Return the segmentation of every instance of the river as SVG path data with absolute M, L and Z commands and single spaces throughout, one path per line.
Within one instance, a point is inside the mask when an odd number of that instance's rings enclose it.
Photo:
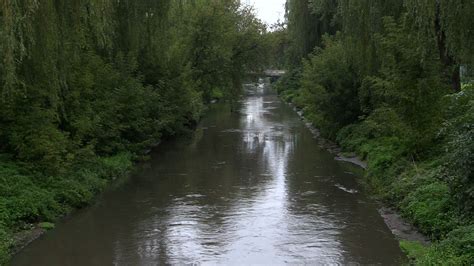
M 268 85 L 249 88 L 240 105 L 240 112 L 231 113 L 228 107 L 218 104 L 212 106 L 192 136 L 164 142 L 152 154 L 152 158 L 140 171 L 102 195 L 95 205 L 80 211 L 64 221 L 25 248 L 13 258 L 12 265 L 143 265 L 170 264 L 232 264 L 236 265 L 259 264 L 271 265 L 288 264 L 372 264 L 395 265 L 405 260 L 397 241 L 385 224 L 377 211 L 377 205 L 357 182 L 359 169 L 346 163 L 334 160 L 334 156 L 318 146 L 318 142 L 291 108 L 281 102 Z

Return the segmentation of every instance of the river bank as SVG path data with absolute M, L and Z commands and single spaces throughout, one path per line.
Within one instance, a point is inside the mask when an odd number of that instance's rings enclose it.
M 10 258 L 49 231 L 55 228 L 55 224 L 62 223 L 75 217 L 77 213 L 86 209 L 97 203 L 106 192 L 117 187 L 126 182 L 128 178 L 141 169 L 141 166 L 149 160 L 149 156 L 163 141 L 155 141 L 137 153 L 123 152 L 112 156 L 100 157 L 95 155 L 77 162 L 69 171 L 60 176 L 48 177 L 20 162 L 16 162 L 9 156 L 5 154 L 0 154 L 0 188 L 8 191 L 0 201 L 0 265 L 7 264 Z M 185 129 L 181 129 L 176 136 L 164 138 L 164 142 L 170 141 L 174 138 L 188 135 L 196 129 L 197 122 L 191 124 Z M 12 177 L 18 178 L 15 185 L 10 182 Z M 35 194 L 43 196 L 36 199 Z
M 96 198 L 116 181 L 130 174 L 133 169 L 134 160 L 138 158 L 130 153 L 122 153 L 114 156 L 99 158 L 89 158 L 88 162 L 83 162 L 81 167 L 77 166 L 62 176 L 47 177 L 14 161 L 3 158 L 0 162 L 0 173 L 2 190 L 9 192 L 3 195 L 1 203 L 5 207 L 2 211 L 1 223 L 3 227 L 3 232 L 0 236 L 0 264 L 5 264 L 10 257 L 38 238 L 49 229 L 54 228 L 54 224 L 72 215 L 78 210 L 88 206 L 95 202 Z
M 401 123 L 397 124 L 386 117 L 391 113 L 377 113 L 356 123 L 348 125 L 337 132 L 332 132 L 334 141 L 325 146 L 344 161 L 352 161 L 360 165 L 360 161 L 365 161 L 366 171 L 364 182 L 370 189 L 372 194 L 381 201 L 386 208 L 380 210 L 381 215 L 386 219 L 387 224 L 401 239 L 400 246 L 416 264 L 463 264 L 474 259 L 474 251 L 470 243 L 474 243 L 472 211 L 471 213 L 468 206 L 464 208 L 465 202 L 459 202 L 459 198 L 467 196 L 462 192 L 468 187 L 452 187 L 452 183 L 465 181 L 456 181 L 459 176 L 469 176 L 469 163 L 458 164 L 465 158 L 469 158 L 469 148 L 473 140 L 468 138 L 469 124 L 473 120 L 463 110 L 468 112 L 473 96 L 473 86 L 465 86 L 463 92 L 445 96 L 446 106 L 443 112 L 445 123 L 440 123 L 439 133 L 434 137 L 432 145 L 427 147 L 415 154 L 409 154 L 409 148 L 419 144 L 411 142 L 408 128 Z M 283 100 L 292 104 L 300 116 L 305 117 L 308 127 L 321 121 L 321 117 L 305 100 L 303 92 L 285 79 L 276 85 L 280 95 Z M 415 233 L 414 237 L 406 237 L 417 230 L 406 229 L 406 224 L 412 224 L 424 237 Z M 319 132 L 312 128 L 313 132 L 320 136 Z M 464 142 L 467 146 L 458 146 Z M 433 244 L 427 246 L 428 240 Z
M 379 201 L 382 206 L 378 210 L 385 223 L 392 233 L 396 236 L 399 241 L 407 241 L 420 243 L 427 247 L 430 243 L 429 237 L 423 234 L 412 224 L 404 218 L 402 216 L 397 210 L 392 207 L 390 207 L 382 201 Z M 287 102 L 298 115 L 317 140 L 321 148 L 325 149 L 335 156 L 334 160 L 351 163 L 365 170 L 367 170 L 368 163 L 352 152 L 343 152 L 343 149 L 334 142 L 331 141 L 322 137 L 318 129 L 311 122 L 306 119 L 302 110 L 298 110 L 298 108 L 290 102 Z
M 377 204 L 365 194 L 363 187 L 355 181 L 358 174 L 355 167 L 334 160 L 334 156 L 319 147 L 314 137 L 297 115 L 270 90 L 256 88 L 240 101 L 237 112 L 230 112 L 228 107 L 217 104 L 206 114 L 192 137 L 162 143 L 159 149 L 152 153 L 147 167 L 117 189 L 105 194 L 100 202 L 62 223 L 26 248 L 12 260 L 12 265 L 54 265 L 60 262 L 71 265 L 106 264 L 112 262 L 126 265 L 149 264 L 211 263 L 220 264 L 238 263 L 242 264 L 261 263 L 271 264 L 326 263 L 394 264 L 405 259 L 396 240 L 387 228 L 377 210 Z M 48 256 L 53 249 L 55 256 Z

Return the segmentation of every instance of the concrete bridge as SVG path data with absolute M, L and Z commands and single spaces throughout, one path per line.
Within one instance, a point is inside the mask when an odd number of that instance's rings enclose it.
M 266 69 L 268 70 L 264 70 L 261 72 L 248 72 L 247 74 L 253 77 L 257 78 L 261 77 L 262 78 L 268 78 L 272 81 L 270 82 L 274 82 L 276 81 L 286 73 L 286 71 L 284 70 Z
M 278 78 L 284 75 L 286 72 L 285 70 L 281 70 L 267 69 L 268 70 L 264 70 L 264 75 L 271 78 Z

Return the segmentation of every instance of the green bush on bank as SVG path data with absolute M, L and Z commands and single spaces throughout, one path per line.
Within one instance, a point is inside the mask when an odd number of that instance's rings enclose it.
M 135 158 L 164 139 L 189 131 L 195 126 L 207 104 L 217 97 L 233 101 L 238 100 L 242 81 L 247 72 L 257 72 L 264 62 L 267 44 L 261 39 L 266 27 L 254 14 L 250 7 L 242 6 L 239 1 L 153 1 L 145 0 L 123 1 L 106 1 L 84 0 L 73 4 L 63 1 L 8 1 L 0 6 L 0 153 L 0 225 L 9 230 L 2 230 L 1 237 L 40 222 L 51 222 L 72 209 L 87 205 L 112 180 L 128 172 Z M 9 245 L 2 241 L 0 259 L 4 261 L 4 248 Z
M 425 113 L 414 119 L 423 125 L 420 130 L 419 123 L 412 123 L 414 112 L 407 116 L 405 112 L 400 113 L 400 107 L 384 104 L 374 109 L 367 115 L 363 115 L 348 125 L 339 128 L 334 137 L 334 128 L 324 129 L 334 119 L 321 114 L 320 107 L 311 100 L 297 102 L 305 92 L 306 88 L 293 88 L 294 83 L 290 84 L 289 93 L 283 89 L 288 79 L 282 79 L 277 86 L 281 96 L 296 104 L 315 125 L 320 128 L 324 136 L 335 139 L 345 151 L 354 152 L 369 162 L 365 180 L 379 198 L 398 209 L 400 213 L 434 241 L 429 248 L 417 244 L 402 242 L 401 246 L 416 263 L 422 265 L 467 265 L 474 260 L 473 210 L 474 204 L 474 181 L 472 171 L 474 167 L 474 86 L 464 86 L 461 92 L 450 94 L 439 99 L 443 104 L 439 105 L 435 119 L 437 123 L 425 122 Z M 311 99 L 321 96 L 317 101 L 328 100 L 326 93 L 317 92 Z M 314 79 L 312 87 L 318 86 L 319 79 Z M 335 88 L 325 85 L 326 91 Z M 421 105 L 421 111 L 428 107 Z M 316 54 L 318 57 L 327 55 Z
M 470 225 L 457 228 L 447 235 L 445 239 L 428 247 L 424 246 L 418 242 L 404 241 L 400 241 L 400 246 L 404 252 L 406 252 L 409 258 L 415 261 L 420 265 L 470 265 L 474 259 L 474 226 Z
M 86 162 L 79 162 L 62 176 L 45 176 L 29 168 L 24 164 L 13 161 L 7 156 L 0 156 L 0 200 L 0 265 L 6 262 L 12 242 L 12 232 L 31 228 L 31 225 L 39 223 L 50 228 L 53 222 L 73 209 L 83 207 L 91 203 L 96 195 L 105 189 L 107 184 L 114 179 L 124 176 L 132 169 L 132 153 L 124 152 L 113 156 L 89 158 Z
M 472 104 L 474 99 L 471 88 L 466 88 L 461 92 L 449 96 L 449 101 L 444 110 L 444 123 L 438 131 L 437 138 L 432 142 L 432 146 L 420 151 L 421 155 L 412 152 L 409 130 L 395 119 L 391 119 L 374 123 L 371 116 L 359 124 L 349 126 L 340 131 L 337 140 L 344 149 L 355 151 L 362 157 L 368 160 L 367 180 L 381 198 L 398 208 L 404 216 L 435 241 L 433 245 L 422 253 L 417 253 L 416 258 L 417 263 L 423 265 L 464 265 L 473 260 L 474 252 L 471 247 L 474 239 L 471 232 L 472 228 L 472 202 L 473 198 L 472 171 L 473 152 L 472 139 Z
M 322 136 L 338 142 L 345 152 L 355 152 L 369 163 L 365 180 L 378 197 L 396 208 L 423 232 L 435 242 L 429 249 L 410 243 L 402 243 L 402 247 L 409 252 L 416 263 L 424 265 L 465 265 L 473 263 L 472 236 L 474 217 L 474 107 L 473 84 L 459 84 L 472 82 L 470 70 L 474 62 L 473 35 L 469 33 L 473 23 L 471 14 L 474 9 L 474 3 L 466 1 L 461 5 L 452 5 L 452 1 L 352 1 L 318 1 L 302 0 L 287 2 L 288 34 L 290 41 L 286 54 L 290 70 L 277 86 L 280 95 L 303 111 L 305 117 L 318 128 Z
M 7 233 L 7 231 L 5 227 L 0 223 L 0 265 L 6 264 L 9 253 L 9 250 L 12 243 L 11 235 Z

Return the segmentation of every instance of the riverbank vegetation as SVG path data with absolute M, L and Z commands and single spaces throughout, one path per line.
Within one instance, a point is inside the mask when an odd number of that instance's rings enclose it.
M 217 98 L 234 99 L 238 93 L 243 75 L 258 68 L 265 50 L 261 40 L 266 27 L 253 15 L 253 11 L 234 0 L 216 1 L 161 0 L 157 1 L 140 0 L 108 1 L 84 0 L 71 2 L 59 0 L 47 1 L 19 0 L 6 0 L 0 6 L 0 144 L 0 264 L 6 261 L 13 242 L 12 236 L 16 231 L 30 228 L 40 222 L 52 222 L 73 209 L 85 206 L 112 180 L 127 173 L 132 167 L 132 162 L 142 156 L 143 152 L 164 139 L 189 130 L 198 120 L 206 105 Z
M 281 97 L 297 106 L 325 137 L 335 141 L 347 152 L 353 152 L 368 161 L 367 182 L 380 198 L 397 209 L 434 242 L 429 248 L 403 241 L 401 246 L 418 265 L 468 265 L 474 261 L 474 82 L 473 74 L 474 60 L 474 15 L 474 2 L 461 0 L 399 1 L 287 0 L 287 26 L 284 38 L 289 41 L 288 49 L 276 56 L 286 56 L 287 74 L 276 85 Z

